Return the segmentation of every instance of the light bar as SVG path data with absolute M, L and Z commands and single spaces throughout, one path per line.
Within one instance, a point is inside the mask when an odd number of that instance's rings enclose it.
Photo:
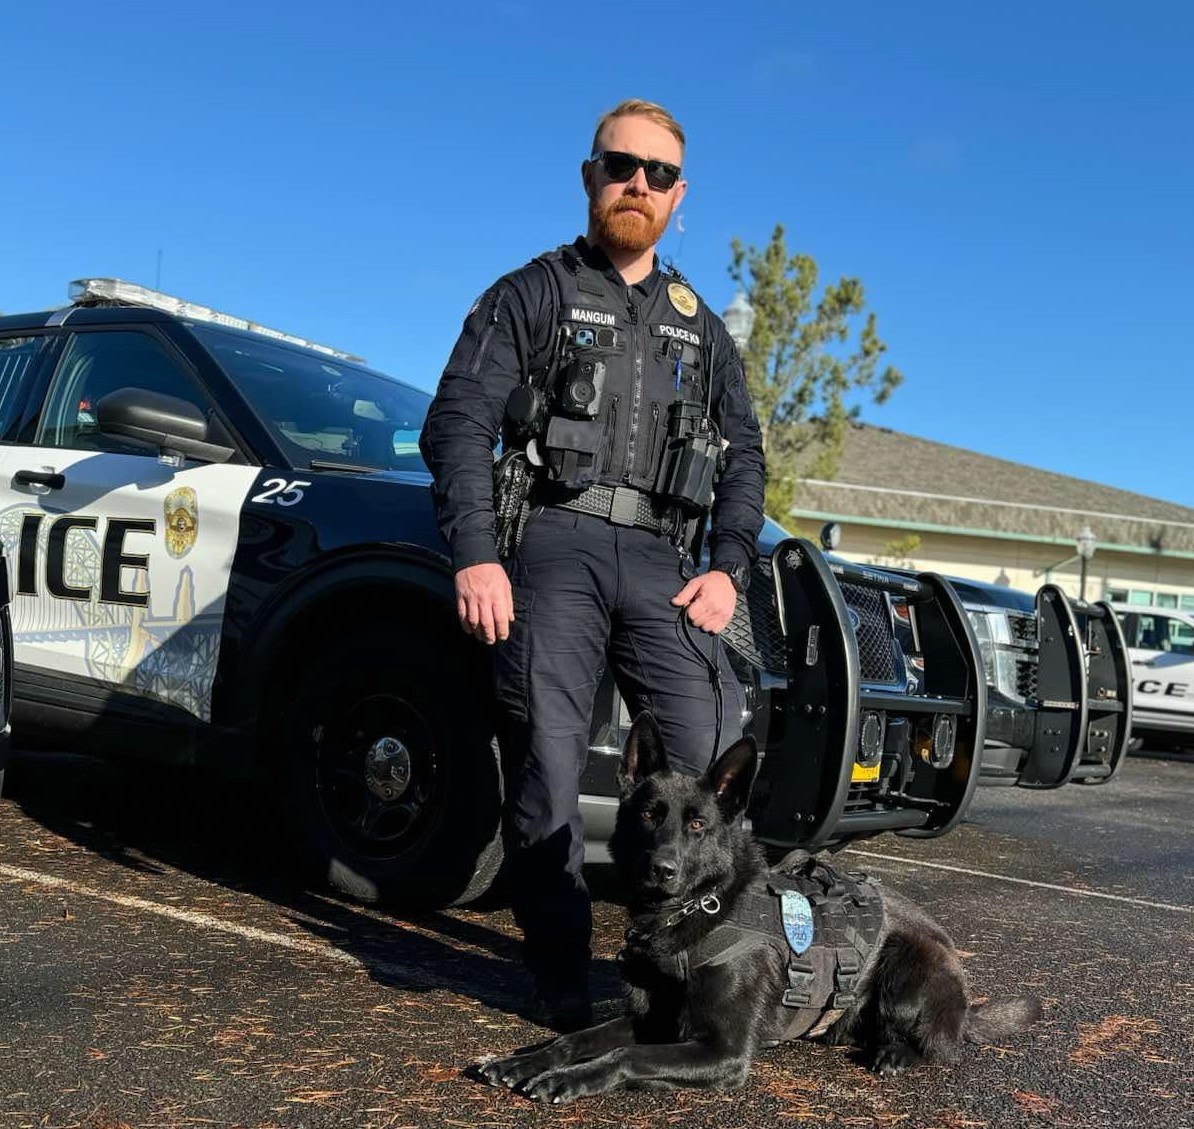
M 287 333 L 132 283 L 111 277 L 73 280 L 68 287 L 68 297 L 74 305 L 100 305 L 108 303 L 153 308 L 188 320 L 203 321 L 256 333 L 277 340 L 304 347 L 338 359 L 363 363 L 363 358 Z

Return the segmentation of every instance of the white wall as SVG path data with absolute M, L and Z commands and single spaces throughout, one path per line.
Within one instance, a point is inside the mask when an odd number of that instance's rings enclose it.
M 1080 564 L 1075 551 L 1064 546 L 963 534 L 920 533 L 920 545 L 905 558 L 897 559 L 887 554 L 888 543 L 908 537 L 910 532 L 893 527 L 861 526 L 842 521 L 842 540 L 837 554 L 860 563 L 897 564 L 912 568 L 999 584 L 1002 577 L 1012 587 L 1034 592 L 1045 583 L 1055 583 L 1073 597 L 1079 596 Z M 1107 585 L 1194 596 L 1194 560 L 1167 557 L 1163 554 L 1140 554 L 1097 549 L 1087 569 L 1086 598 L 1102 599 Z M 795 519 L 799 534 L 816 542 L 820 526 L 816 519 Z

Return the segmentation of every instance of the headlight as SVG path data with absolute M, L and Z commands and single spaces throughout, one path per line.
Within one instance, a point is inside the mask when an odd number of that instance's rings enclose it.
M 1004 695 L 1015 698 L 1021 697 L 1017 679 L 1019 648 L 1013 641 L 1013 635 L 1007 614 L 1000 610 L 982 611 L 969 610 L 968 614 L 978 640 L 988 683 Z

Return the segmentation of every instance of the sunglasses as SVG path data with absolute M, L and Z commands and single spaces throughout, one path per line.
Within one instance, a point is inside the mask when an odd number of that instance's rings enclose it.
M 600 162 L 610 180 L 617 183 L 629 182 L 640 168 L 644 170 L 647 183 L 650 188 L 657 191 L 667 191 L 674 187 L 681 174 L 681 167 L 656 159 L 644 159 L 628 153 L 616 151 L 601 151 L 594 153 L 591 160 Z

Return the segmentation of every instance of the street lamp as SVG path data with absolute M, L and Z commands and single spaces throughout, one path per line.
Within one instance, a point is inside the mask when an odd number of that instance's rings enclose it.
M 1081 561 L 1080 570 L 1080 599 L 1085 601 L 1085 591 L 1088 565 L 1096 550 L 1096 539 L 1095 535 L 1088 525 L 1084 525 L 1076 538 L 1077 551 Z
M 750 304 L 744 291 L 740 289 L 735 294 L 731 302 L 722 315 L 727 331 L 737 346 L 740 353 L 744 353 L 748 345 L 756 315 L 756 311 Z

